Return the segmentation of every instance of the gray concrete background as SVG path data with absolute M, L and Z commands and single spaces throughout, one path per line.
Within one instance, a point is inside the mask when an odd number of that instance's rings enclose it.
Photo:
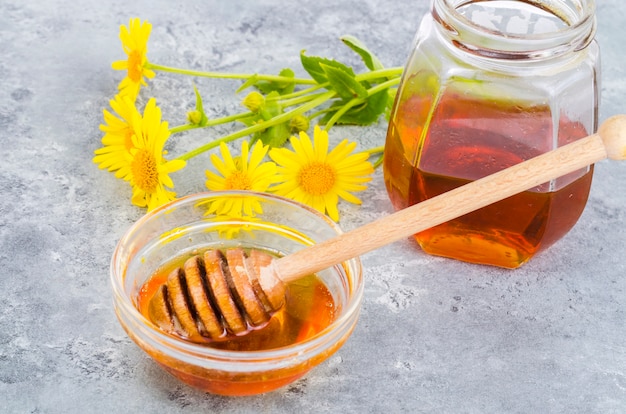
M 302 1 L 240 0 L 136 1 L 0 0 L 0 359 L 0 412 L 19 413 L 371 412 L 486 413 L 626 413 L 626 231 L 626 164 L 599 162 L 589 203 L 578 225 L 555 246 L 515 272 L 426 256 L 409 239 L 363 256 L 366 284 L 362 316 L 352 337 L 338 353 L 295 384 L 266 395 L 243 398 L 220 398 L 191 389 L 164 373 L 126 337 L 113 314 L 108 276 L 109 260 L 117 239 L 144 212 L 130 205 L 128 187 L 90 162 L 101 136 L 98 127 L 122 73 L 111 70 L 110 63 L 123 57 L 118 38 L 118 27 L 136 15 L 153 23 L 148 56 L 156 63 L 200 69 L 274 73 L 287 66 L 299 69 L 299 50 L 356 64 L 359 60 L 336 39 L 343 34 L 354 34 L 368 45 L 388 67 L 403 65 L 420 19 L 427 10 L 427 1 L 331 0 Z M 626 27 L 620 0 L 599 0 L 597 37 L 603 52 L 601 119 L 625 111 L 624 46 Z M 192 79 L 159 73 L 144 96 L 155 95 L 171 125 L 180 124 L 193 101 Z M 342 227 L 350 229 L 392 212 L 379 171 L 363 197 L 363 207 L 342 205 Z M 235 81 L 196 80 L 210 113 L 216 116 L 236 110 Z M 200 157 L 174 178 L 179 195 L 202 191 L 207 158 Z M 332 137 L 362 140 L 364 147 L 384 143 L 385 124 L 371 127 L 335 129 Z M 180 154 L 205 138 L 206 131 L 177 138 L 170 150 Z

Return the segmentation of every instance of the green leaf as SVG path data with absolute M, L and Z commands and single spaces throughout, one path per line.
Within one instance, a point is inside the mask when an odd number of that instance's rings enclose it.
M 383 90 L 369 97 L 362 103 L 354 107 L 349 110 L 337 120 L 336 124 L 348 124 L 364 126 L 370 125 L 378 121 L 380 115 L 384 113 L 386 109 L 389 95 L 387 90 Z M 324 124 L 329 121 L 336 111 L 342 108 L 347 102 L 343 101 L 344 102 L 337 102 L 331 106 L 332 111 L 326 114 L 319 123 Z
M 254 125 L 258 123 L 262 119 L 261 115 L 257 114 L 247 117 L 243 118 L 239 118 L 237 121 L 243 124 L 247 127 L 253 126 Z
M 354 76 L 354 72 L 352 68 L 334 60 L 311 56 L 306 56 L 304 49 L 300 54 L 302 66 L 313 79 L 320 84 L 327 82 L 328 78 L 326 72 L 321 65 L 323 64 L 327 66 L 343 70 L 345 72 Z
M 363 99 L 368 97 L 367 89 L 356 80 L 354 75 L 351 70 L 348 72 L 341 68 L 330 66 L 320 62 L 320 66 L 324 72 L 332 88 L 341 98 L 346 99 L 361 98 Z
M 295 82 L 284 81 L 282 82 L 276 82 L 280 89 L 280 94 L 288 94 L 293 92 L 295 88 Z M 288 68 L 284 68 L 279 74 L 279 76 L 291 78 L 295 78 L 295 73 L 292 69 Z
M 256 82 L 255 86 L 260 92 L 264 94 L 268 94 L 272 92 L 276 92 L 282 95 L 288 94 L 293 92 L 295 88 L 295 82 L 283 81 L 263 81 L 265 80 Z M 292 69 L 286 68 L 279 73 L 279 76 L 294 78 L 295 74 Z
M 376 70 L 383 69 L 384 67 L 379 59 L 359 40 L 355 36 L 345 35 L 340 38 L 345 44 L 358 54 L 360 55 L 367 68 L 373 71 Z
M 250 87 L 255 85 L 258 81 L 258 76 L 259 75 L 255 74 L 254 75 L 247 79 L 236 91 L 236 93 L 239 93 L 244 90 Z
M 290 129 L 287 123 L 281 123 L 254 134 L 252 142 L 253 143 L 259 140 L 265 145 L 269 145 L 270 148 L 279 147 L 283 146 L 287 140 L 290 136 Z
M 279 92 L 273 91 L 266 96 L 265 103 L 260 113 L 264 120 L 268 120 L 283 113 L 283 109 L 276 98 L 280 97 L 279 96 Z
M 251 144 L 259 140 L 265 145 L 269 145 L 271 147 L 279 147 L 283 145 L 290 136 L 290 130 L 288 121 L 283 123 L 269 127 L 253 134 Z M 266 98 L 266 103 L 262 110 L 254 117 L 243 119 L 251 125 L 269 121 L 284 112 L 282 107 L 275 98 L 276 98 L 280 95 L 277 91 L 271 91 Z

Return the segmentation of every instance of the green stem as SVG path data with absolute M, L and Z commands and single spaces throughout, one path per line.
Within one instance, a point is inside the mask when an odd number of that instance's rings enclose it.
M 375 79 L 389 77 L 397 77 L 402 74 L 404 67 L 394 67 L 392 68 L 386 68 L 368 72 L 356 75 L 355 78 L 358 81 L 370 80 Z
M 223 137 L 215 141 L 213 141 L 180 156 L 178 159 L 186 161 L 200 154 L 216 147 L 223 142 L 225 143 L 230 142 L 247 135 L 260 131 L 287 121 L 297 115 L 299 115 L 323 103 L 334 96 L 336 92 L 327 92 L 322 94 L 315 99 L 299 107 L 275 117 L 265 122 L 245 128 Z
M 290 93 L 291 94 L 280 95 L 274 98 L 268 98 L 268 100 L 284 100 L 296 98 L 314 92 L 327 86 L 328 86 L 328 83 L 324 83 L 322 84 L 318 84 L 309 88 Z
M 287 107 L 297 105 L 308 101 L 324 94 L 324 92 L 313 95 L 308 95 L 295 98 L 292 99 L 280 100 L 280 104 L 284 107 Z
M 199 71 L 186 69 L 176 68 L 148 62 L 143 66 L 148 69 L 159 70 L 165 72 L 202 77 L 228 79 L 248 79 L 255 76 L 260 80 L 272 81 L 290 83 L 314 85 L 318 83 L 312 79 L 296 78 L 274 75 L 250 74 L 242 74 L 217 72 Z
M 195 129 L 202 128 L 210 127 L 234 121 L 244 118 L 249 117 L 255 115 L 252 111 L 219 118 L 213 119 L 208 120 L 206 124 L 202 125 L 196 124 L 189 124 L 181 125 L 174 127 L 170 128 L 170 133 L 173 134 Z
M 180 125 L 169 129 L 170 133 L 170 134 L 174 134 L 183 132 L 191 130 L 200 128 L 200 125 L 196 124 L 183 124 L 185 125 Z
M 309 119 L 312 120 L 322 115 L 332 111 L 335 109 L 331 107 L 329 107 L 317 111 L 308 116 Z
M 384 146 L 378 146 L 380 147 L 376 147 L 363 151 L 369 154 L 370 154 L 370 156 L 374 154 L 381 153 L 384 151 Z
M 383 161 L 383 157 L 384 153 L 381 153 L 381 154 L 378 159 L 374 162 L 373 167 L 375 169 L 376 169 L 381 165 Z
M 376 147 L 363 151 L 364 152 L 370 155 L 370 157 L 375 154 L 380 154 L 376 161 L 373 164 L 373 168 L 376 169 L 382 164 L 384 152 L 384 146 L 378 146 L 380 147 Z
M 326 83 L 316 85 L 316 86 L 290 94 L 281 96 L 276 99 L 280 99 L 283 106 L 291 106 L 299 104 L 308 100 L 305 95 L 316 90 L 329 86 L 329 82 L 324 82 Z M 394 68 L 388 68 L 369 72 L 354 76 L 356 81 L 363 81 L 382 78 L 391 77 L 395 78 L 402 74 L 403 67 L 396 67 Z M 396 79 L 390 79 L 393 81 Z

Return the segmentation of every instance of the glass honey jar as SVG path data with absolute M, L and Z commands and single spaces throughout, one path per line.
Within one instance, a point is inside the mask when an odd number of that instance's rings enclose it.
M 394 208 L 401 209 L 594 133 L 598 124 L 599 86 L 599 48 L 594 38 L 596 25 L 594 0 L 433 0 L 430 12 L 422 20 L 397 93 L 388 128 L 383 166 L 386 186 Z M 577 222 L 587 201 L 594 170 L 590 166 L 464 216 L 414 235 L 424 252 L 470 262 L 513 268 L 518 267 L 565 235 Z

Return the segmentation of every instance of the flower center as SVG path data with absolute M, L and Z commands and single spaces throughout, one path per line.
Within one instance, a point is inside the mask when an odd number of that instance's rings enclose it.
M 146 149 L 140 149 L 136 154 L 131 164 L 131 171 L 135 185 L 147 193 L 152 193 L 156 191 L 159 182 L 158 179 L 158 171 L 155 157 Z
M 128 76 L 130 80 L 136 83 L 140 82 L 142 77 L 142 54 L 136 50 L 132 50 L 128 56 Z
M 250 190 L 252 187 L 251 179 L 250 181 L 248 174 L 241 171 L 233 171 L 225 180 L 225 185 L 226 189 L 233 190 Z
M 327 194 L 333 187 L 336 181 L 336 172 L 329 164 L 320 162 L 313 162 L 301 168 L 298 178 L 299 186 L 307 193 L 311 195 L 318 196 Z

